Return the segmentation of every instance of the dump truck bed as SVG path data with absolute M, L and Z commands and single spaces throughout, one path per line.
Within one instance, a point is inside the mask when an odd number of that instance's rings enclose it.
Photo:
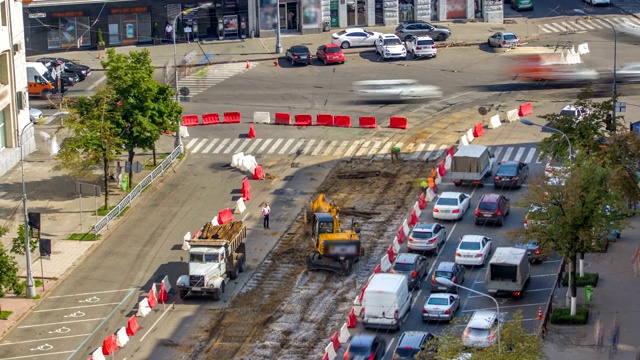
M 246 229 L 241 220 L 220 225 L 213 226 L 210 222 L 206 223 L 201 230 L 197 232 L 191 240 L 189 240 L 189 245 L 192 247 L 221 247 L 228 243 L 229 250 L 235 252 L 244 241 L 246 238 Z

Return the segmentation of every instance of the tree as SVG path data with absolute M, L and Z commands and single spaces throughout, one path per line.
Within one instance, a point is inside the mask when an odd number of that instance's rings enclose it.
M 15 295 L 20 295 L 22 291 L 18 275 L 18 267 L 17 263 L 12 255 L 8 253 L 6 249 L 2 243 L 0 243 L 0 297 L 4 297 L 7 290 L 12 291 Z M 8 232 L 8 228 L 4 226 L 0 226 L 0 237 L 5 235 Z
M 132 51 L 127 54 L 117 54 L 114 49 L 107 49 L 107 59 L 101 63 L 106 72 L 107 85 L 113 92 L 117 98 L 119 105 L 118 111 L 120 116 L 114 119 L 113 125 L 120 130 L 120 136 L 128 155 L 128 161 L 133 164 L 135 149 L 152 150 L 163 131 L 177 131 L 182 109 L 174 99 L 175 94 L 168 85 L 163 85 L 154 80 L 154 70 L 148 50 Z M 133 184 L 133 177 L 132 170 L 129 170 L 129 184 Z
M 420 360 L 448 360 L 461 358 L 461 355 L 466 353 L 471 355 L 471 359 L 476 360 L 511 360 L 515 359 L 524 360 L 540 360 L 548 358 L 543 349 L 543 343 L 542 338 L 534 335 L 530 335 L 526 329 L 522 326 L 522 319 L 521 310 L 518 310 L 511 321 L 504 322 L 500 331 L 501 341 L 501 347 L 499 350 L 497 341 L 487 348 L 476 348 L 464 346 L 460 331 L 463 327 L 468 319 L 468 317 L 458 318 L 451 323 L 439 334 L 432 344 L 427 345 L 427 349 L 431 346 L 437 348 L 437 352 L 433 352 L 423 351 L 414 358 Z
M 14 254 L 25 255 L 25 246 L 26 240 L 25 235 L 24 224 L 18 224 L 17 237 L 12 239 L 12 246 L 10 252 Z M 37 241 L 30 241 L 30 248 L 32 253 L 37 249 L 39 245 Z
M 93 178 L 92 168 L 98 164 L 102 165 L 103 172 L 102 176 L 104 191 L 104 208 L 109 210 L 109 193 L 108 189 L 109 171 L 109 163 L 115 160 L 122 150 L 124 142 L 121 136 L 121 130 L 116 126 L 120 121 L 120 113 L 117 108 L 117 102 L 111 88 L 107 87 L 98 90 L 92 97 L 80 97 L 70 108 L 70 115 L 65 122 L 70 134 L 62 144 L 60 150 L 57 155 L 55 168 L 68 170 L 76 178 Z

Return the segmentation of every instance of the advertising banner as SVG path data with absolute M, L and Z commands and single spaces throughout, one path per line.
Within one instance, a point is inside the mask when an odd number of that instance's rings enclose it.
M 321 0 L 305 0 L 302 4 L 302 28 L 321 28 L 322 24 Z
M 224 32 L 225 36 L 237 36 L 238 32 L 238 19 L 237 15 L 227 15 L 223 17 L 224 28 Z

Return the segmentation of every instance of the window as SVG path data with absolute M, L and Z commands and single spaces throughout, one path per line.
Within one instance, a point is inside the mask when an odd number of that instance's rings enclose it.
M 3 52 L 5 53 L 0 54 L 0 84 L 5 85 L 9 85 L 9 61 L 8 63 L 9 56 L 8 52 Z
M 8 114 L 9 108 L 9 106 L 6 107 L 0 111 L 0 150 L 6 148 L 5 119 L 9 118 L 9 116 L 5 116 L 5 114 Z
M 0 1 L 0 25 L 3 26 L 7 26 L 7 17 L 6 6 L 7 6 L 4 1 Z

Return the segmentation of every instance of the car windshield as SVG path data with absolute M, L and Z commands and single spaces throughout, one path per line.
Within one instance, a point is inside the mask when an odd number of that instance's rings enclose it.
M 467 328 L 469 337 L 478 338 L 489 338 L 491 331 L 490 329 Z
M 433 233 L 429 231 L 414 231 L 411 237 L 415 239 L 429 239 L 433 237 Z
M 518 241 L 518 245 L 524 247 L 537 247 L 538 245 L 538 244 L 537 240 L 531 239 L 522 239 Z
M 368 356 L 370 355 L 371 351 L 370 352 L 370 347 L 365 345 L 354 345 L 352 344 L 349 348 L 349 353 L 353 355 Z
M 529 219 L 545 219 L 546 217 L 546 212 L 544 208 L 538 207 L 534 207 L 528 212 L 527 217 Z
M 304 54 L 309 52 L 307 48 L 303 47 L 294 47 L 290 50 L 294 53 L 300 53 Z
M 414 264 L 410 263 L 402 263 L 396 262 L 394 265 L 393 270 L 400 271 L 412 271 L 415 269 Z
M 400 347 L 400 345 L 399 345 L 395 352 L 396 353 L 398 357 L 409 358 L 413 359 L 420 351 L 422 349 L 418 348 L 413 348 L 409 346 L 405 347 Z
M 419 40 L 417 43 L 417 45 L 425 46 L 428 45 L 434 45 L 434 41 L 432 40 Z
M 328 47 L 330 48 L 326 48 L 326 52 L 329 53 L 333 54 L 338 53 L 342 52 L 341 51 L 341 49 L 337 47 Z
M 373 32 L 369 31 L 365 31 L 366 34 L 370 36 L 373 36 L 375 34 Z
M 336 34 L 339 36 L 345 35 L 347 32 L 346 30 L 341 30 L 343 31 L 340 31 Z
M 393 38 L 389 38 L 391 39 L 384 39 L 384 45 L 390 46 L 388 45 L 400 45 L 401 43 L 399 39 Z
M 513 34 L 507 34 L 503 35 L 504 40 L 517 40 L 517 37 Z
M 498 207 L 496 203 L 481 202 L 478 207 L 481 210 L 496 210 Z
M 440 277 L 448 279 L 452 279 L 452 273 L 448 271 L 437 271 L 435 272 L 435 276 L 436 278 Z
M 204 254 L 192 253 L 190 256 L 190 262 L 214 262 L 218 261 L 218 254 Z
M 577 110 L 562 110 L 560 113 L 561 116 L 576 116 L 577 114 L 576 115 Z
M 497 172 L 497 175 L 502 175 L 513 176 L 517 174 L 517 165 L 515 164 L 504 164 L 506 165 L 501 165 Z
M 428 299 L 428 305 L 448 305 L 448 299 L 444 298 L 434 298 L 432 297 Z
M 459 249 L 462 250 L 480 250 L 481 248 L 481 246 L 479 242 L 472 242 L 462 241 L 459 246 Z
M 458 204 L 458 199 L 456 198 L 439 198 L 437 202 L 437 205 L 453 206 L 457 206 Z

